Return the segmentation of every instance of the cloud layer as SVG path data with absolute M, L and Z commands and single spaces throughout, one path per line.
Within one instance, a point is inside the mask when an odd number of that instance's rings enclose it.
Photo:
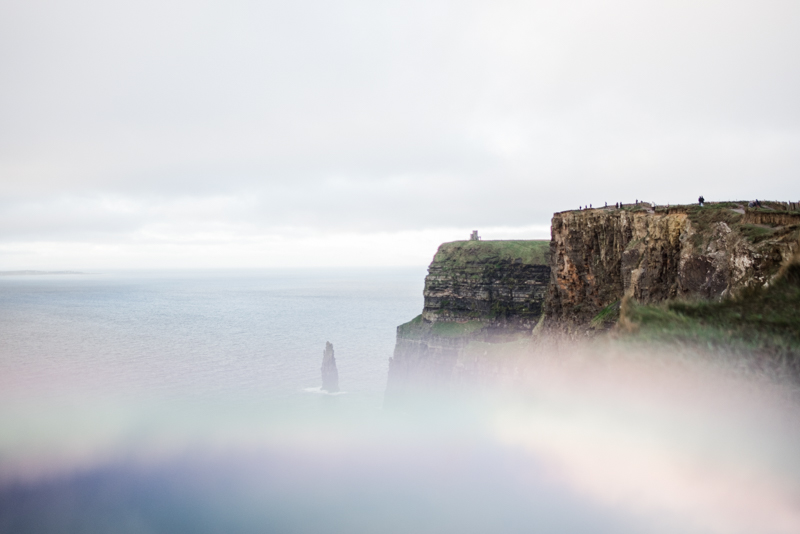
M 455 239 L 471 228 L 518 228 L 495 236 L 520 235 L 520 228 L 545 228 L 552 212 L 588 204 L 645 199 L 663 203 L 691 202 L 701 193 L 708 199 L 751 198 L 800 199 L 796 184 L 800 163 L 800 33 L 800 6 L 793 1 L 685 2 L 415 2 L 310 1 L 290 2 L 103 2 L 88 0 L 75 2 L 11 1 L 0 7 L 0 204 L 0 264 L 13 268 L 40 266 L 33 258 L 87 265 L 214 266 L 218 263 L 174 243 L 233 257 L 248 256 L 241 240 L 255 240 L 247 247 L 307 238 L 305 245 L 348 242 L 347 250 L 378 243 L 369 255 L 378 264 L 425 263 L 432 253 L 423 235 Z M 256 254 L 240 266 L 305 265 L 310 261 L 287 245 L 281 255 Z M 399 256 L 394 245 L 411 234 L 419 236 Z M 85 249 L 74 261 L 56 250 Z M 112 242 L 120 251 L 89 252 Z M 346 265 L 345 253 L 331 262 Z M 546 237 L 537 229 L 525 237 Z

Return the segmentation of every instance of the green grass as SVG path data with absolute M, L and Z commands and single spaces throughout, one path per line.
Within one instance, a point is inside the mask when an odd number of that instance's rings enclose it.
M 479 320 L 473 320 L 462 322 L 436 321 L 432 323 L 425 323 L 422 318 L 421 314 L 410 321 L 399 326 L 398 333 L 405 336 L 416 336 L 421 335 L 427 332 L 431 334 L 443 337 L 462 337 L 479 331 L 485 326 L 483 322 Z
M 730 298 L 720 301 L 673 302 L 646 306 L 627 302 L 622 315 L 626 322 L 632 326 L 630 337 L 637 340 L 673 343 L 686 343 L 713 349 L 718 348 L 736 352 L 753 354 L 786 364 L 796 370 L 800 369 L 800 262 L 790 265 L 774 283 L 766 288 L 753 288 L 746 290 L 735 298 Z
M 478 320 L 472 320 L 465 322 L 453 322 L 437 321 L 432 324 L 431 329 L 431 333 L 444 337 L 460 337 L 468 335 L 482 329 L 484 325 L 482 321 Z
M 751 208 L 760 211 L 769 211 L 771 210 L 776 212 L 791 213 L 797 213 L 798 210 L 791 210 L 784 202 L 776 201 L 770 201 L 760 200 L 762 208 Z
M 741 206 L 733 202 L 717 202 L 712 204 L 707 204 L 704 206 L 689 206 L 687 213 L 694 229 L 696 233 L 692 236 L 692 240 L 695 246 L 703 246 L 703 240 L 709 238 L 709 231 L 712 225 L 721 222 L 723 222 L 731 227 L 738 225 L 742 218 L 742 214 L 732 210 Z
M 603 308 L 591 321 L 590 326 L 595 329 L 613 326 L 618 320 L 620 312 L 620 301 L 618 300 Z
M 743 215 L 733 210 L 747 207 L 747 202 L 719 202 L 706 205 L 702 207 L 695 205 L 687 206 L 687 213 L 696 233 L 692 237 L 692 241 L 695 246 L 703 246 L 710 237 L 710 231 L 713 225 L 719 222 L 724 222 L 734 231 L 739 233 L 752 243 L 756 243 L 776 236 L 777 228 L 772 228 L 766 225 L 742 224 Z M 786 212 L 779 203 L 762 201 L 764 207 L 771 206 L 771 209 L 757 208 L 747 208 L 752 211 L 775 214 L 790 214 L 795 212 Z
M 423 322 L 422 315 L 420 314 L 410 321 L 399 326 L 398 327 L 398 333 L 405 334 L 418 330 L 423 327 Z
M 509 262 L 539 265 L 548 265 L 550 240 L 488 240 L 486 241 L 458 241 L 441 244 L 433 261 L 441 263 L 455 263 L 478 262 L 484 263 Z
M 775 233 L 775 229 L 758 225 L 750 224 L 742 224 L 739 228 L 740 232 L 751 242 L 755 243 L 770 237 Z

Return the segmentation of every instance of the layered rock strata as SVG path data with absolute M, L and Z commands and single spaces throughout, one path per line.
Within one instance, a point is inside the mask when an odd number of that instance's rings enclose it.
M 518 336 L 530 334 L 541 318 L 550 277 L 548 262 L 549 245 L 548 241 L 459 241 L 441 245 L 429 267 L 425 282 L 423 313 L 408 323 L 398 327 L 396 347 L 390 365 L 386 396 L 387 404 L 403 392 L 416 388 L 447 387 L 455 383 L 474 380 L 483 375 L 501 371 L 494 362 L 488 362 L 489 370 L 480 360 L 480 350 L 467 350 L 470 345 L 494 344 L 510 340 Z
M 800 212 L 785 210 L 785 204 L 762 202 L 759 208 L 749 208 L 747 201 L 688 206 L 654 208 L 648 204 L 564 212 L 553 215 L 550 242 L 524 241 L 467 241 L 442 244 L 432 262 L 425 282 L 423 314 L 398 328 L 395 351 L 390 363 L 386 397 L 387 405 L 417 389 L 440 390 L 455 386 L 513 376 L 524 364 L 517 357 L 542 345 L 536 330 L 581 336 L 591 335 L 616 324 L 622 300 L 627 297 L 646 305 L 673 299 L 716 299 L 769 283 L 784 263 L 797 251 L 800 234 Z
M 609 308 L 616 305 L 627 295 L 641 303 L 652 303 L 674 298 L 693 299 L 715 299 L 741 291 L 744 287 L 764 285 L 796 250 L 800 217 L 798 213 L 746 209 L 739 203 L 725 203 L 653 210 L 646 207 L 618 209 L 611 208 L 557 213 L 552 220 L 550 254 L 551 278 L 546 303 L 545 325 L 576 333 L 589 331 Z

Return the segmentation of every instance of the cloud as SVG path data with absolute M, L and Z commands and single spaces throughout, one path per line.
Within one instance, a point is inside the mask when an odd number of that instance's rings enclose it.
M 468 238 L 470 228 L 441 228 L 425 230 L 390 232 L 331 232 L 294 227 L 259 229 L 242 232 L 238 228 L 212 227 L 201 228 L 194 226 L 190 229 L 165 225 L 151 225 L 132 233 L 66 240 L 25 240 L 0 242 L 0 262 L 7 270 L 26 269 L 48 269 L 55 265 L 77 270 L 142 269 L 158 268 L 179 269 L 206 268 L 384 267 L 399 266 L 421 266 L 429 264 L 440 243 Z M 543 226 L 485 228 L 480 234 L 487 239 L 545 239 L 549 237 L 549 226 Z
M 28 244 L 142 236 L 154 228 L 181 229 L 187 239 L 213 228 L 264 235 L 289 227 L 320 235 L 424 231 L 428 229 L 546 225 L 552 212 L 584 205 L 643 198 L 662 203 L 690 202 L 701 193 L 708 198 L 797 198 L 795 183 L 800 166 L 800 65 L 798 61 L 800 8 L 792 1 L 684 2 L 424 2 L 307 1 L 293 2 L 104 2 L 85 0 L 74 2 L 5 2 L 0 9 L 0 62 L 5 76 L 0 88 L 0 240 Z

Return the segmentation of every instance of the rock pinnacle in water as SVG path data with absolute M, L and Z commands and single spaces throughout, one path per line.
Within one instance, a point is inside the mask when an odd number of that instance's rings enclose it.
M 326 346 L 323 354 L 323 358 L 321 370 L 322 378 L 322 390 L 333 393 L 339 391 L 338 382 L 338 372 L 335 359 L 333 346 L 330 342 L 326 342 Z

